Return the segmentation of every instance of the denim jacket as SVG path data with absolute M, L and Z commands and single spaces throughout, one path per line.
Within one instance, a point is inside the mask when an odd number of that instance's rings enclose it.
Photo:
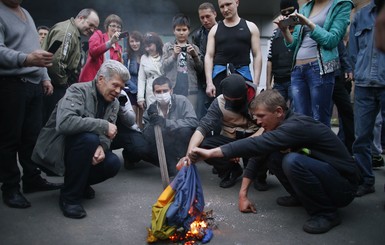
M 354 17 L 353 22 L 350 28 L 349 50 L 352 62 L 355 64 L 354 75 L 356 86 L 365 87 L 385 87 L 385 54 L 381 52 L 374 47 L 374 27 L 376 15 L 376 7 L 373 2 L 358 11 Z
M 318 60 L 321 75 L 333 72 L 340 68 L 338 49 L 338 44 L 345 34 L 346 33 L 346 29 L 350 21 L 350 15 L 353 4 L 350 0 L 334 0 L 329 12 L 328 13 L 323 27 L 316 25 L 315 29 L 311 33 L 310 37 L 318 43 Z M 286 46 L 294 51 L 293 61 L 295 61 L 297 54 L 302 42 L 303 26 L 297 25 L 293 33 L 293 42 L 289 44 L 285 40 Z M 308 18 L 315 2 L 315 1 L 313 0 L 304 5 L 299 12 Z

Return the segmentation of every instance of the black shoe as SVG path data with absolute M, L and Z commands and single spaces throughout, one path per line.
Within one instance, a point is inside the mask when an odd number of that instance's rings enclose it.
M 292 207 L 301 206 L 301 205 L 300 201 L 295 198 L 296 197 L 290 196 L 282 196 L 284 197 L 279 197 L 276 199 L 276 203 L 281 206 L 288 207 Z
M 374 186 L 370 186 L 360 185 L 358 188 L 357 192 L 356 193 L 356 197 L 361 197 L 367 194 L 373 193 L 375 192 L 375 188 Z
M 83 194 L 83 198 L 88 199 L 94 199 L 95 197 L 95 191 L 89 184 L 85 189 L 85 190 Z
M 337 214 L 334 214 L 333 217 L 318 215 L 312 217 L 308 220 L 307 220 L 303 226 L 303 230 L 308 233 L 315 234 L 319 234 L 324 233 L 328 231 L 334 227 L 340 224 L 341 224 L 341 220 Z
M 3 201 L 7 206 L 14 208 L 27 208 L 31 206 L 31 203 L 19 192 L 21 191 L 12 191 L 10 192 L 4 192 L 2 193 Z
M 63 187 L 63 183 L 52 183 L 47 181 L 47 180 L 40 177 L 37 178 L 31 181 L 23 181 L 23 192 L 26 193 L 31 193 L 41 191 L 48 191 L 55 190 L 59 189 Z
M 372 159 L 372 168 L 377 168 L 384 167 L 384 157 L 383 159 L 382 155 L 374 156 L 373 154 Z
M 123 154 L 124 164 L 124 168 L 128 170 L 131 170 L 135 168 L 137 163 L 138 162 L 133 162 L 129 161 Z
M 238 177 L 242 176 L 243 172 L 243 169 L 238 165 L 235 169 L 231 171 L 229 175 L 222 179 L 220 183 L 220 187 L 224 188 L 228 188 L 234 186 Z
M 266 191 L 270 188 L 269 187 L 266 181 L 264 180 L 262 181 L 254 180 L 254 188 L 259 191 Z
M 75 219 L 79 219 L 83 218 L 87 215 L 86 212 L 82 206 L 83 205 L 77 204 L 68 204 L 61 200 L 59 202 L 60 209 L 62 210 L 64 216 Z

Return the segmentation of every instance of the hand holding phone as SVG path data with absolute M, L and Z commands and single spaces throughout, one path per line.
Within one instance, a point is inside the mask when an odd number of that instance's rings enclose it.
M 119 39 L 125 38 L 129 37 L 129 32 L 127 31 L 123 32 L 121 32 L 119 36 Z
M 282 26 L 286 27 L 288 26 L 292 26 L 296 25 L 300 23 L 299 18 L 296 16 L 289 16 L 288 18 L 281 21 Z
M 53 44 L 51 45 L 47 51 L 54 54 L 59 48 L 61 46 L 62 42 L 63 41 L 55 40 Z

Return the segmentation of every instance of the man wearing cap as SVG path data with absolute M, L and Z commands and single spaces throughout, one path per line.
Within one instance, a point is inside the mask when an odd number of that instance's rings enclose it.
M 215 99 L 210 106 L 206 115 L 200 121 L 199 125 L 190 140 L 186 156 L 181 159 L 179 163 L 188 163 L 196 161 L 195 155 L 191 154 L 193 148 L 199 146 L 203 148 L 210 149 L 253 135 L 259 128 L 249 115 L 247 109 L 249 104 L 256 95 L 256 86 L 252 83 L 248 82 L 240 75 L 236 74 L 232 74 L 221 81 L 222 94 Z M 221 180 L 220 187 L 224 188 L 228 188 L 232 186 L 236 183 L 237 178 L 241 176 L 243 172 L 241 166 L 237 163 L 228 159 L 211 159 L 205 162 L 211 165 L 216 169 Z M 218 125 L 222 125 L 220 135 L 209 136 L 210 132 L 215 129 Z M 244 158 L 244 165 L 248 161 Z

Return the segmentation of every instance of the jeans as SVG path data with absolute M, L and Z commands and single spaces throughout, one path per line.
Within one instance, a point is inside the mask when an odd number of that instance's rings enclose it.
M 65 161 L 65 169 L 64 186 L 61 190 L 61 199 L 67 203 L 72 204 L 79 204 L 87 185 L 93 185 L 101 182 L 116 175 L 121 167 L 120 159 L 115 154 L 108 150 L 104 151 L 105 155 L 105 159 L 101 162 L 95 165 L 91 164 L 95 151 L 100 144 L 99 135 L 89 132 L 66 136 L 64 163 Z
M 40 172 L 36 165 L 31 159 L 32 152 L 36 142 L 41 127 L 42 115 L 41 111 L 42 105 L 42 98 L 43 94 L 41 84 L 34 84 L 27 82 L 23 82 L 20 78 L 14 77 L 0 77 L 1 86 L 0 87 L 0 180 L 3 184 L 1 189 L 4 191 L 14 191 L 19 190 L 20 186 L 19 184 L 21 175 L 19 169 L 17 161 L 17 157 L 23 169 L 23 181 L 28 180 L 32 180 L 40 175 Z
M 313 117 L 314 119 L 319 121 L 330 127 L 330 123 L 332 112 L 331 113 L 332 96 L 335 78 L 333 72 L 328 74 L 320 75 L 320 69 L 317 61 L 315 61 L 310 63 L 293 67 L 291 78 L 291 87 L 294 107 L 294 111 L 298 113 Z
M 350 183 L 346 178 L 342 177 L 338 171 L 328 163 L 297 153 L 289 153 L 283 156 L 281 153 L 274 153 L 277 157 L 270 156 L 269 166 L 280 182 L 290 194 L 299 200 L 309 215 L 327 215 L 334 214 L 337 210 L 337 208 L 347 206 L 354 198 L 358 186 Z M 278 161 L 281 154 L 282 161 Z
M 363 174 L 364 182 L 363 184 L 367 186 L 373 186 L 375 182 L 375 177 L 372 170 L 372 145 L 374 137 L 373 132 L 377 115 L 381 111 L 382 118 L 385 118 L 385 88 L 381 87 L 365 87 L 355 86 L 355 101 L 354 105 L 355 117 L 355 133 L 356 139 L 353 145 L 353 154 Z
M 284 98 L 286 102 L 289 101 L 291 105 L 292 103 L 292 97 L 291 84 L 291 80 L 284 82 L 274 82 L 273 89 L 276 89 Z

